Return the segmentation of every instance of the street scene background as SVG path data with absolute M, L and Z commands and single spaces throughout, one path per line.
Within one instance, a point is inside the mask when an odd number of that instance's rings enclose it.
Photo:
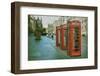
M 87 36 L 88 38 L 87 32 L 88 18 L 86 17 L 82 17 L 66 16 L 51 16 L 35 15 L 28 15 L 28 60 L 45 60 L 60 59 L 73 59 L 84 58 L 88 58 L 88 50 L 87 50 L 88 48 L 87 43 L 88 45 L 87 40 Z M 67 50 L 63 50 L 59 47 L 56 46 L 56 27 L 61 25 L 64 24 L 68 24 L 66 23 L 70 20 L 73 20 L 76 19 L 80 21 L 81 21 L 81 26 L 82 32 L 81 30 L 82 34 L 81 32 L 82 39 L 82 43 L 81 56 L 73 57 L 67 55 Z

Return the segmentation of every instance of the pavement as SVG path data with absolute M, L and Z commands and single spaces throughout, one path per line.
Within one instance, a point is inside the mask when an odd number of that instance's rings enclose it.
M 58 47 L 56 47 L 56 45 L 55 40 L 56 42 L 55 38 L 53 39 L 46 36 L 42 36 L 41 39 L 42 40 L 35 40 L 35 38 L 33 34 L 30 34 L 28 37 L 28 60 L 46 60 L 61 59 L 74 59 L 83 58 L 87 58 L 88 57 L 87 54 L 88 54 L 87 50 L 86 39 L 85 38 L 87 37 L 82 38 L 82 42 L 84 42 L 82 45 L 83 49 L 82 50 L 82 55 L 78 57 L 71 57 L 67 55 L 67 50 L 62 50 Z

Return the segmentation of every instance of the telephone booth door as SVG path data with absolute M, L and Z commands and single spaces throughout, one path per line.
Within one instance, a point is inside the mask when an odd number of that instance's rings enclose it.
M 69 32 L 68 45 L 68 52 L 69 56 L 80 56 L 81 54 L 81 23 L 79 21 L 75 20 L 74 21 L 70 21 L 68 25 L 69 27 L 69 31 L 67 32 Z
M 60 26 L 57 26 L 56 29 L 56 45 L 57 47 L 60 46 L 61 40 L 61 36 L 60 33 L 61 35 L 60 30 L 61 29 Z
M 65 24 L 63 25 L 61 25 L 61 31 L 60 29 L 61 33 L 60 31 L 61 35 L 61 45 L 60 46 L 62 50 L 66 50 L 66 26 L 68 25 Z

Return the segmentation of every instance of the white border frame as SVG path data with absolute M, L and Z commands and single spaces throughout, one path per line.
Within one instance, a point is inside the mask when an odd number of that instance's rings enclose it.
M 51 68 L 69 67 L 82 66 L 91 66 L 93 65 L 94 67 L 94 14 L 95 12 L 91 10 L 84 10 L 68 9 L 63 9 L 51 8 L 31 7 L 21 7 L 20 10 L 20 20 L 21 18 L 20 23 L 20 45 L 21 43 L 20 48 L 20 68 L 21 70 L 30 69 L 36 69 Z M 88 58 L 86 59 L 70 59 L 54 60 L 50 60 L 34 61 L 28 61 L 28 20 L 27 15 L 30 14 L 45 15 L 58 15 L 62 16 L 60 15 L 65 16 L 77 16 L 88 17 Z

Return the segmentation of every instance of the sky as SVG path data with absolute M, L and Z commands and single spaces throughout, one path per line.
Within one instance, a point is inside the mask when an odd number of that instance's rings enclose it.
M 59 19 L 59 18 L 63 16 L 55 16 L 51 15 L 53 16 L 49 15 L 31 15 L 37 19 L 39 16 L 39 19 L 43 19 L 42 20 L 43 27 L 47 28 L 48 26 L 48 24 L 53 24 L 54 22 L 55 21 Z M 87 17 L 74 17 L 81 19 L 79 18 L 85 19 L 89 19 Z M 68 19 L 68 17 L 72 17 L 71 16 L 66 16 Z M 74 18 L 73 15 L 72 18 Z M 65 16 L 64 16 L 64 17 L 65 17 Z
M 43 27 L 47 28 L 48 26 L 48 24 L 52 24 L 56 19 L 57 21 L 60 16 L 45 16 L 41 15 L 43 16 L 38 15 L 40 16 L 33 15 L 36 19 L 38 16 L 41 20 L 42 18 Z

